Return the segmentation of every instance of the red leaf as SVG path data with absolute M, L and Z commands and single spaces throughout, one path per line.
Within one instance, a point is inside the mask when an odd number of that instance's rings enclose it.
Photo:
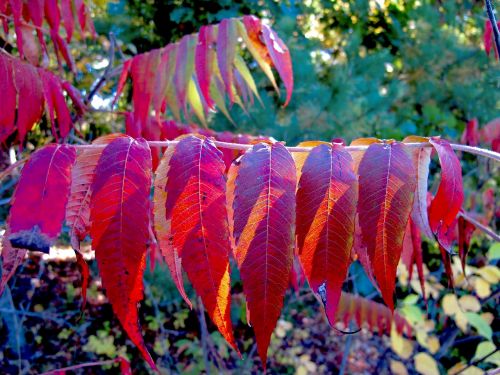
M 21 144 L 23 143 L 26 135 L 40 119 L 43 113 L 44 103 L 43 90 L 36 68 L 35 68 L 29 64 L 21 63 L 13 64 L 13 72 L 17 90 L 18 98 L 18 116 L 16 124 L 18 131 L 18 137 Z
M 70 44 L 72 37 L 74 29 L 74 18 L 72 8 L 72 0 L 60 0 L 61 12 L 65 30 L 66 30 L 66 42 Z
M 262 33 L 262 23 L 256 16 L 243 16 L 244 31 L 240 29 L 240 35 L 247 46 L 248 49 L 270 81 L 277 92 L 279 93 L 279 89 L 274 78 L 271 67 L 272 61 L 267 48 L 261 39 Z
M 215 104 L 210 95 L 210 89 L 211 77 L 213 73 L 213 65 L 215 57 L 214 43 L 216 39 L 214 33 L 214 28 L 210 25 L 208 26 L 202 26 L 199 32 L 198 41 L 195 52 L 195 69 L 201 93 L 206 101 L 209 108 L 214 109 Z
M 389 335 L 391 331 L 392 322 L 394 322 L 397 330 L 400 333 L 406 331 L 407 335 L 411 337 L 411 327 L 404 317 L 397 312 L 394 313 L 384 305 L 359 296 L 348 293 L 343 293 L 340 299 L 339 308 L 336 314 L 336 321 L 343 321 L 347 327 L 350 321 L 354 319 L 359 327 L 366 325 L 372 330 L 378 329 L 380 335 L 385 331 Z
M 17 46 L 21 59 L 24 57 L 23 44 L 22 22 L 23 0 L 9 0 L 14 20 L 14 24 L 17 40 Z
M 16 89 L 14 85 L 13 74 L 13 61 L 14 60 L 0 53 L 0 92 L 2 92 L 2 100 L 0 100 L 0 143 L 4 143 L 13 132 L 15 129 L 16 101 Z
M 158 48 L 147 53 L 137 55 L 133 58 L 130 70 L 132 79 L 134 83 L 132 100 L 134 105 L 134 119 L 140 131 L 148 120 L 152 98 L 155 78 L 160 56 L 160 51 Z M 140 136 L 141 132 L 132 136 L 136 137 Z
M 194 35 L 187 35 L 181 39 L 178 45 L 176 57 L 175 72 L 173 78 L 179 107 L 183 109 L 187 117 L 186 96 L 189 81 L 190 81 L 194 71 L 194 52 L 196 40 Z
M 394 307 L 393 296 L 395 286 L 396 270 L 401 254 L 405 230 L 411 211 L 416 183 L 416 178 L 411 158 L 406 145 L 395 142 L 390 144 L 373 143 L 368 148 L 359 165 L 359 202 L 358 206 L 359 220 L 363 239 L 373 270 L 374 275 L 380 287 L 385 302 L 393 311 Z
M 432 239 L 434 236 L 429 224 L 427 199 L 428 191 L 427 192 L 428 183 L 429 167 L 432 149 L 428 147 L 423 147 L 414 149 L 413 152 L 414 167 L 416 172 L 417 183 L 412 212 L 412 219 L 427 238 Z
M 119 78 L 116 92 L 112 105 L 113 107 L 116 103 L 116 102 L 121 95 L 127 79 L 130 72 L 130 68 L 132 64 L 133 60 L 134 59 L 127 59 L 123 64 L 122 72 L 121 73 Z
M 76 250 L 80 249 L 79 242 L 83 240 L 90 231 L 90 208 L 91 186 L 94 177 L 96 166 L 104 148 L 91 148 L 83 150 L 78 156 L 74 168 L 72 169 L 71 184 L 71 190 L 66 211 L 66 223 L 69 228 L 69 234 L 72 247 Z M 95 145 L 106 145 L 118 137 L 126 137 L 121 134 L 113 134 L 98 138 L 91 144 Z
M 405 265 L 409 273 L 409 279 L 412 279 L 414 265 L 416 265 L 420 284 L 424 298 L 425 300 L 425 280 L 423 270 L 423 261 L 422 254 L 421 235 L 418 227 L 411 218 L 408 222 L 404 238 L 401 260 Z
M 234 103 L 234 94 L 233 90 L 234 80 L 233 66 L 236 53 L 237 33 L 236 23 L 234 19 L 223 19 L 219 25 L 217 39 L 217 59 L 220 72 L 224 83 L 225 89 L 229 97 L 230 103 Z
M 472 235 L 476 228 L 474 224 L 465 219 L 463 216 L 459 216 L 458 221 L 458 234 L 459 238 L 458 242 L 459 252 L 463 273 L 465 274 L 465 268 L 466 260 L 470 245 Z
M 230 289 L 229 256 L 230 246 L 227 220 L 224 171 L 225 165 L 221 158 L 221 153 L 210 140 L 189 136 L 184 138 L 177 144 L 170 160 L 167 178 L 166 218 L 172 217 L 171 226 L 174 247 L 178 252 L 183 266 L 196 291 L 201 297 L 211 318 L 223 336 L 234 349 L 238 351 L 233 335 L 230 317 Z
M 479 126 L 477 118 L 475 118 L 467 122 L 466 127 L 463 132 L 461 138 L 461 143 L 466 144 L 472 146 L 477 146 L 479 143 L 479 130 L 478 128 Z
M 168 147 L 156 171 L 154 186 L 154 208 L 153 212 L 154 216 L 154 227 L 160 250 L 170 271 L 173 280 L 179 292 L 184 300 L 192 310 L 192 304 L 186 294 L 183 283 L 181 263 L 177 250 L 173 245 L 173 237 L 171 233 L 171 217 L 166 218 L 166 203 L 167 195 L 166 186 L 170 160 L 174 151 L 174 147 Z
M 335 313 L 340 297 L 342 285 L 346 277 L 351 260 L 351 251 L 353 246 L 358 187 L 358 182 L 353 170 L 353 163 L 350 155 L 341 145 L 319 145 L 311 151 L 303 166 L 297 193 L 297 238 L 300 258 L 305 274 L 314 293 L 319 294 L 325 306 L 328 319 L 332 325 L 335 320 Z
M 285 292 L 288 286 L 288 277 L 293 263 L 296 174 L 293 158 L 283 144 L 277 143 L 272 145 L 260 143 L 251 148 L 242 156 L 235 182 L 233 207 L 234 215 L 233 235 L 236 247 L 235 252 L 250 315 L 250 321 L 256 334 L 258 351 L 264 366 L 266 365 L 267 351 L 271 335 L 281 312 Z
M 70 183 L 71 169 L 76 157 L 75 148 L 65 145 L 50 144 L 34 152 L 24 167 L 12 199 L 12 206 L 10 211 L 9 226 L 11 230 L 10 241 L 14 247 L 29 249 L 48 253 L 49 249 L 60 233 L 64 219 L 66 206 L 70 189 Z
M 82 283 L 81 287 L 82 303 L 81 310 L 82 312 L 85 308 L 87 299 L 87 290 L 89 278 L 89 268 L 87 263 L 83 257 L 83 256 L 79 251 L 75 249 L 75 252 L 77 263 L 80 269 L 80 271 L 82 275 Z
M 53 35 L 54 34 L 58 34 L 61 20 L 61 16 L 57 1 L 58 0 L 45 0 L 45 13 L 46 19 L 50 26 Z
M 487 144 L 490 144 L 493 151 L 500 152 L 500 118 L 496 118 L 481 128 L 480 133 L 480 137 L 481 141 Z
M 38 68 L 39 76 L 40 76 L 43 88 L 45 100 L 51 123 L 53 135 L 57 138 L 56 121 L 57 119 L 57 126 L 59 130 L 59 134 L 63 139 L 67 136 L 72 126 L 72 119 L 63 94 L 61 84 L 58 77 L 47 71 Z
M 485 27 L 484 31 L 483 36 L 484 45 L 487 56 L 489 56 L 493 45 L 493 30 L 491 22 L 488 18 L 485 22 Z M 496 51 L 496 48 L 493 48 L 495 55 L 498 61 L 499 56 L 498 55 L 499 51 Z M 500 21 L 497 22 L 498 27 L 500 27 Z
M 171 45 L 161 49 L 161 55 L 154 87 L 154 90 L 152 100 L 153 109 L 155 112 L 155 117 L 159 122 L 161 113 L 165 112 L 165 107 L 166 89 L 169 82 L 169 76 L 165 73 L 170 70 L 171 66 L 175 64 L 175 53 L 172 53 Z
M 284 104 L 285 108 L 287 106 L 291 98 L 294 84 L 291 57 L 288 48 L 284 43 L 272 29 L 266 25 L 262 25 L 263 38 L 272 61 L 278 72 L 285 86 L 287 93 L 286 100 Z
M 132 372 L 130 362 L 125 358 L 121 356 L 119 356 L 120 370 L 122 375 L 132 375 Z
M 37 27 L 36 30 L 39 42 L 43 49 L 43 51 L 47 52 L 47 45 L 46 45 L 42 29 L 43 20 L 45 15 L 44 12 L 44 0 L 31 0 L 26 3 L 29 14 L 33 24 Z
M 149 196 L 151 185 L 151 154 L 146 141 L 133 139 L 129 137 L 119 137 L 111 142 L 104 150 L 98 162 L 91 188 L 90 214 L 92 245 L 96 252 L 96 257 L 106 292 L 115 313 L 131 340 L 138 348 L 144 358 L 155 371 L 156 367 L 144 343 L 138 322 L 137 304 L 143 299 L 143 277 L 147 245 L 149 238 Z
M 17 249 L 12 247 L 10 242 L 8 239 L 10 232 L 9 228 L 7 228 L 4 234 L 2 241 L 2 250 L 1 254 L 2 262 L 2 273 L 0 281 L 0 295 L 1 297 L 8 282 L 15 273 L 18 266 L 23 262 L 26 255 L 27 251 L 23 249 Z
M 430 226 L 438 241 L 449 253 L 451 250 L 451 242 L 446 239 L 447 234 L 453 225 L 460 210 L 464 199 L 462 175 L 460 162 L 450 145 L 448 141 L 433 136 L 429 141 L 433 146 L 437 152 L 441 166 L 441 179 L 438 190 L 429 207 L 429 220 Z
M 56 54 L 60 53 L 66 62 L 71 71 L 75 72 L 75 65 L 67 44 L 65 40 L 58 34 L 52 32 L 51 35 L 52 39 L 54 43 Z

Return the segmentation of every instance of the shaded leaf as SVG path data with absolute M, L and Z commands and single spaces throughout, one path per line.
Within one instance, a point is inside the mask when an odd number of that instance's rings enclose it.
M 354 239 L 358 184 L 357 179 L 353 171 L 353 164 L 352 159 L 348 152 L 340 145 L 319 145 L 311 151 L 303 166 L 297 194 L 297 236 L 299 255 L 305 274 L 314 293 L 319 294 L 326 308 L 327 316 L 330 322 L 334 323 L 335 313 L 340 297 L 342 285 L 346 277 L 351 260 L 351 251 Z
M 277 143 L 272 145 L 260 143 L 251 148 L 242 156 L 235 182 L 233 205 L 234 215 L 233 233 L 235 244 L 235 255 L 239 267 L 250 316 L 250 321 L 256 334 L 258 351 L 265 367 L 270 338 L 280 314 L 289 279 L 286 275 L 290 274 L 293 261 L 294 245 L 294 224 L 296 175 L 294 162 L 288 150 L 281 144 Z
M 57 238 L 61 230 L 65 215 L 66 206 L 70 192 L 71 176 L 71 169 L 76 157 L 75 149 L 67 145 L 50 144 L 34 152 L 22 170 L 20 178 L 12 199 L 9 221 L 9 225 L 11 232 L 9 239 L 14 247 L 45 252 L 49 253 L 49 248 Z
M 443 248 L 450 253 L 452 244 L 449 239 L 449 232 L 453 230 L 457 215 L 461 208 L 464 199 L 462 175 L 460 161 L 451 147 L 448 141 L 435 137 L 428 140 L 437 152 L 441 167 L 441 179 L 438 190 L 429 207 L 429 220 L 430 226 L 438 241 Z
M 169 163 L 166 186 L 166 218 L 171 217 L 171 231 L 173 238 L 173 245 L 182 261 L 182 265 L 195 289 L 201 297 L 210 317 L 224 337 L 234 349 L 238 351 L 233 335 L 230 314 L 230 290 L 229 257 L 230 246 L 227 220 L 224 171 L 225 165 L 221 158 L 221 153 L 210 140 L 187 135 L 177 144 Z
M 149 238 L 149 196 L 151 185 L 151 154 L 146 141 L 133 139 L 129 137 L 120 137 L 113 140 L 104 150 L 98 162 L 91 188 L 90 211 L 92 246 L 95 250 L 104 288 L 115 313 L 123 327 L 132 341 L 152 368 L 157 369 L 145 346 L 138 322 L 137 304 L 143 299 L 143 278 L 147 245 Z
M 413 164 L 406 145 L 395 142 L 388 144 L 373 143 L 367 149 L 359 165 L 359 202 L 358 206 L 359 220 L 362 236 L 373 270 L 374 275 L 380 287 L 385 303 L 392 309 L 394 308 L 393 295 L 395 286 L 396 270 L 401 254 L 405 230 L 411 211 L 416 183 L 416 178 L 413 168 Z

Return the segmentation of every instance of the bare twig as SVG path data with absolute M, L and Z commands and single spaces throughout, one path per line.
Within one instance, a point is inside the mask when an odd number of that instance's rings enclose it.
M 500 56 L 500 34 L 496 20 L 494 8 L 492 3 L 491 0 L 485 0 L 486 5 L 486 9 L 488 16 L 493 32 L 497 56 Z
M 67 372 L 67 371 L 79 369 L 89 367 L 101 366 L 113 364 L 121 362 L 119 358 L 116 358 L 116 359 L 100 361 L 84 363 L 82 364 L 71 366 L 60 369 L 55 370 L 51 370 L 47 372 L 42 373 L 41 375 L 51 375 L 51 374 L 55 375 Z
M 204 312 L 204 307 L 202 301 L 200 297 L 198 297 L 198 301 L 197 305 L 198 309 L 198 315 L 200 323 L 201 334 L 201 338 L 203 357 L 206 373 L 209 375 L 210 373 L 210 364 L 209 355 L 208 340 L 207 335 L 208 337 L 208 331 L 205 317 Z
M 27 161 L 26 157 L 25 159 L 21 159 L 12 164 L 3 171 L 0 174 L 0 181 L 1 181 L 5 178 L 12 173 L 12 171 L 21 166 Z
M 339 370 L 339 375 L 344 375 L 346 372 L 348 364 L 349 355 L 351 348 L 353 337 L 353 335 L 348 335 L 345 344 L 342 359 L 341 366 Z M 351 320 L 350 324 L 350 328 L 349 326 L 350 331 L 353 331 L 354 327 Z
M 494 230 L 489 227 L 484 225 L 472 217 L 468 214 L 464 212 L 460 212 L 458 216 L 461 216 L 466 220 L 473 224 L 476 228 L 480 230 L 489 236 L 494 240 L 500 242 L 500 235 L 494 232 Z
M 473 361 L 456 373 L 455 375 L 457 375 L 463 372 L 467 369 L 483 361 L 491 356 L 496 353 L 499 349 L 497 348 L 496 347 L 493 351 L 479 359 L 475 361 Z
M 110 32 L 109 37 L 110 42 L 110 46 L 108 54 L 108 65 L 101 76 L 93 86 L 93 87 L 85 99 L 85 104 L 89 104 L 93 97 L 101 88 L 108 80 L 116 75 L 121 71 L 121 67 L 116 68 L 118 69 L 113 69 L 115 54 L 116 40 L 112 32 Z

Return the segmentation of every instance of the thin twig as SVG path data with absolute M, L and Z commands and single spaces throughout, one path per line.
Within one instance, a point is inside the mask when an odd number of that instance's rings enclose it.
M 0 308 L 0 313 L 13 314 L 18 315 L 23 317 L 27 316 L 28 317 L 37 318 L 45 320 L 50 320 L 60 325 L 66 325 L 72 329 L 76 329 L 76 327 L 64 319 L 55 317 L 49 314 L 38 313 L 29 311 L 23 311 L 14 309 L 10 309 Z
M 204 312 L 204 307 L 202 301 L 200 297 L 198 297 L 198 304 L 197 302 L 199 321 L 200 321 L 201 337 L 202 349 L 203 357 L 205 368 L 207 375 L 210 375 L 210 367 L 208 342 L 207 341 L 208 331 L 205 317 Z
M 496 50 L 497 52 L 497 56 L 500 56 L 500 34 L 496 20 L 494 8 L 492 3 L 491 0 L 485 0 L 486 5 L 486 9 L 491 25 L 493 32 Z
M 118 69 L 113 69 L 114 62 L 115 56 L 115 49 L 116 39 L 111 31 L 109 35 L 110 42 L 110 46 L 108 56 L 108 65 L 101 76 L 98 80 L 93 86 L 93 87 L 85 99 L 85 104 L 88 104 L 96 93 L 97 93 L 107 80 L 108 80 L 112 77 L 120 72 L 122 68 Z
M 457 375 L 463 372 L 467 369 L 483 361 L 491 356 L 496 353 L 499 349 L 497 348 L 495 348 L 492 352 L 475 361 L 473 361 L 456 373 L 455 375 Z
M 339 375 L 344 375 L 346 372 L 348 364 L 349 353 L 350 353 L 353 337 L 353 335 L 348 335 L 347 339 L 346 340 L 340 369 L 339 370 Z M 349 328 L 351 332 L 352 330 L 353 332 L 354 326 L 351 320 Z
M 49 375 L 53 374 L 54 375 L 64 373 L 71 370 L 82 369 L 80 368 L 90 367 L 101 366 L 113 364 L 121 362 L 119 358 L 116 358 L 116 359 L 100 361 L 84 363 L 82 364 L 67 367 L 60 369 L 47 371 L 39 375 Z
M 12 173 L 13 170 L 23 165 L 27 160 L 26 158 L 22 159 L 21 159 L 10 165 L 10 166 L 0 173 L 0 181 L 1 181 L 5 178 Z
M 51 35 L 50 30 L 43 28 L 44 27 L 39 27 L 33 24 L 25 22 L 21 20 L 20 24 L 21 23 L 24 26 L 37 30 L 39 30 L 43 33 L 49 36 Z M 6 15 L 2 13 L 0 13 L 0 17 L 8 20 L 14 22 L 14 17 Z
M 458 216 L 461 216 L 466 220 L 473 224 L 476 228 L 480 230 L 489 236 L 494 240 L 500 242 L 500 235 L 496 234 L 493 230 L 487 226 L 484 225 L 472 217 L 468 214 L 464 212 L 460 212 Z

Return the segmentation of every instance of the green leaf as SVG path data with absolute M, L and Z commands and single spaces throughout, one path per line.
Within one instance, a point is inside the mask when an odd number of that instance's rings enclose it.
M 487 256 L 490 261 L 497 260 L 495 259 L 500 259 L 500 243 L 496 242 L 498 243 L 495 243 L 489 248 Z
M 479 360 L 485 357 L 493 352 L 497 349 L 495 344 L 490 341 L 483 341 L 477 346 L 475 354 L 472 360 L 473 361 Z M 500 351 L 488 357 L 485 361 L 494 364 L 500 368 Z
M 475 328 L 478 333 L 489 340 L 492 340 L 492 336 L 493 334 L 492 329 L 484 319 L 478 314 L 470 312 L 463 313 L 466 317 L 469 323 Z

